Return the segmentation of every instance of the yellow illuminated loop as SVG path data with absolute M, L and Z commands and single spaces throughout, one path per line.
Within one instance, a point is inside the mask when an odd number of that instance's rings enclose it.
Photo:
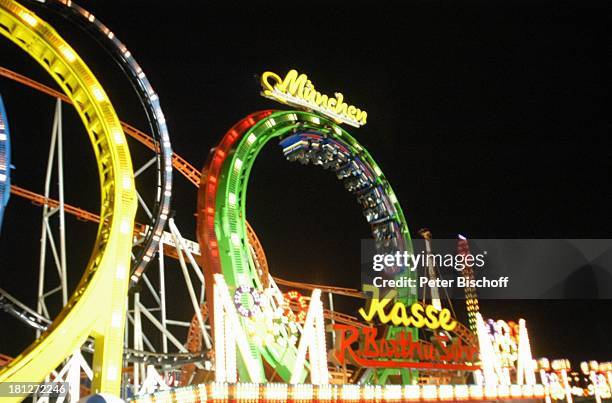
M 100 224 L 92 255 L 74 294 L 46 332 L 11 363 L 0 372 L 0 382 L 40 382 L 86 341 L 90 335 L 95 341 L 92 391 L 119 394 L 121 378 L 123 338 L 133 225 L 136 209 L 136 198 L 130 154 L 117 116 L 105 92 L 95 77 L 73 49 L 59 36 L 55 30 L 29 10 L 12 0 L 0 0 L 0 33 L 23 49 L 46 69 L 62 88 L 74 105 L 84 124 L 91 140 L 99 169 L 101 189 L 101 201 Z

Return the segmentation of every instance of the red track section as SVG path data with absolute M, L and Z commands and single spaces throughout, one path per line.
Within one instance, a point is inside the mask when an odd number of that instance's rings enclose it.
M 342 295 L 355 298 L 366 299 L 365 295 L 361 292 L 355 289 L 339 287 L 295 282 L 274 277 L 275 282 L 280 285 L 286 286 L 295 289 L 310 290 L 319 289 L 324 292 L 332 293 L 338 295 Z
M 25 189 L 15 185 L 11 185 L 11 193 L 29 200 L 34 204 L 38 206 L 46 205 L 52 208 L 56 208 L 59 207 L 59 201 L 55 200 Z M 90 212 L 83 209 L 66 204 L 63 205 L 66 212 L 75 216 L 80 220 L 85 221 L 99 223 L 100 219 L 99 215 Z
M 12 184 L 11 187 L 11 193 L 29 200 L 34 204 L 38 206 L 46 205 L 52 208 L 56 208 L 59 207 L 59 201 L 52 199 Z M 98 223 L 100 222 L 100 216 L 86 210 L 68 204 L 64 204 L 65 212 L 76 216 L 79 220 Z M 144 224 L 134 223 L 134 234 L 144 233 L 146 228 Z
M 199 244 L 206 246 L 202 250 L 203 266 L 207 267 L 207 270 L 203 270 L 206 282 L 206 294 L 211 327 L 214 322 L 213 313 L 213 273 L 221 273 L 218 245 L 214 225 L 215 208 L 216 204 L 215 195 L 221 168 L 233 146 L 240 137 L 260 120 L 270 115 L 272 111 L 267 110 L 251 114 L 240 121 L 225 134 L 218 145 L 212 149 L 201 173 L 201 180 L 198 192 L 197 213 L 197 236 Z

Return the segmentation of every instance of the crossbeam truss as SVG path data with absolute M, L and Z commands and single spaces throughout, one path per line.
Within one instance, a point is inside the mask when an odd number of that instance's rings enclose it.
M 93 371 L 83 356 L 80 350 L 76 350 L 63 367 L 58 372 L 54 371 L 52 374 L 52 380 L 49 384 L 61 386 L 56 390 L 61 390 L 63 383 L 68 385 L 68 389 L 53 401 L 56 403 L 64 403 L 64 401 L 75 402 L 79 400 L 81 393 L 81 380 L 83 376 L 90 382 L 93 378 Z M 41 397 L 34 396 L 35 403 L 50 403 L 50 398 L 46 396 Z
M 143 317 L 149 321 L 162 337 L 162 353 L 169 353 L 169 343 L 182 354 L 189 354 L 188 350 L 171 329 L 176 328 L 189 328 L 191 322 L 186 322 L 169 318 L 166 311 L 167 300 L 166 289 L 166 278 L 164 245 L 172 247 L 180 265 L 187 292 L 198 321 L 200 334 L 208 351 L 212 348 L 212 343 L 209 330 L 201 311 L 205 296 L 205 284 L 201 269 L 196 262 L 197 251 L 194 247 L 195 243 L 184 239 L 173 219 L 168 219 L 168 226 L 171 232 L 164 232 L 158 255 L 158 289 L 154 287 L 147 274 L 143 274 L 142 278 L 146 286 L 145 290 L 149 292 L 155 302 L 147 307 L 141 301 L 141 292 L 134 292 L 131 303 L 132 309 L 128 310 L 127 315 L 132 331 L 132 346 L 134 350 L 157 352 L 155 347 L 143 330 Z M 135 392 L 141 391 L 146 380 L 146 362 L 134 363 L 132 374 L 125 374 L 124 384 L 130 384 Z M 196 295 L 196 289 L 192 281 L 190 272 L 193 272 L 199 281 L 199 295 Z M 205 361 L 201 362 L 196 361 L 195 365 L 201 369 L 210 367 L 210 363 Z M 130 328 L 126 327 L 125 346 L 129 348 L 130 334 Z M 168 371 L 164 371 L 164 378 L 168 376 Z M 151 390 L 149 385 L 145 390 Z M 173 366 L 180 365 L 180 361 Z

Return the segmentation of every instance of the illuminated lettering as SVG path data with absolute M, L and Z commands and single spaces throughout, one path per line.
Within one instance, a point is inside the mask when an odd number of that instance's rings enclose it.
M 359 127 L 366 124 L 367 120 L 367 112 L 348 104 L 344 100 L 344 95 L 338 91 L 332 96 L 326 95 L 316 90 L 312 83 L 308 78 L 306 74 L 300 73 L 293 69 L 288 72 L 284 79 L 280 76 L 272 72 L 264 72 L 261 77 L 262 95 L 285 104 L 312 110 L 329 117 L 338 123 L 346 123 L 355 127 Z
M 446 308 L 439 310 L 432 305 L 425 306 L 418 302 L 414 303 L 408 308 L 402 303 L 398 301 L 394 303 L 388 314 L 385 309 L 395 297 L 397 292 L 393 290 L 389 292 L 380 300 L 377 288 L 372 286 L 364 287 L 364 291 L 372 291 L 374 294 L 369 303 L 369 308 L 367 312 L 364 308 L 360 308 L 358 312 L 365 321 L 372 322 L 376 315 L 382 324 L 390 322 L 396 326 L 414 327 L 419 328 L 426 327 L 433 330 L 440 328 L 449 331 L 454 330 L 457 325 L 456 321 L 452 319 L 450 311 Z
M 421 367 L 454 370 L 474 370 L 479 368 L 473 363 L 478 357 L 478 346 L 464 344 L 460 338 L 452 340 L 447 335 L 434 335 L 431 343 L 413 338 L 411 331 L 401 331 L 391 338 L 384 337 L 384 334 L 379 334 L 377 328 L 372 327 L 361 328 L 361 335 L 357 327 L 348 325 L 334 324 L 333 328 L 339 340 L 333 355 L 339 364 L 343 364 L 349 361 L 360 366 L 374 368 L 378 367 L 389 368 L 417 368 Z

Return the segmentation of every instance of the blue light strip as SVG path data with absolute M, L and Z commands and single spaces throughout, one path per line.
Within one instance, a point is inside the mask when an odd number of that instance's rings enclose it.
M 10 171 L 11 167 L 10 156 L 10 140 L 9 129 L 6 112 L 1 95 L 0 95 L 0 228 L 1 230 L 3 219 L 4 211 L 10 196 Z

